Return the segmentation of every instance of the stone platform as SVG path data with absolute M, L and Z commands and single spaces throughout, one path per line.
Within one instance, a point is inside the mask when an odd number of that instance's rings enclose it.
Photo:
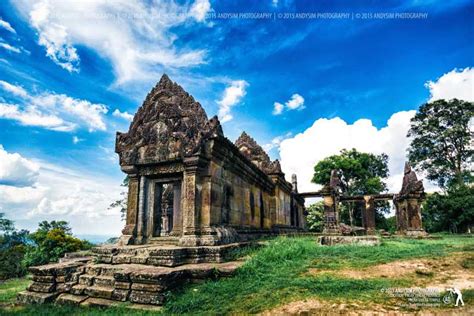
M 129 301 L 134 304 L 162 305 L 166 297 L 165 292 L 189 282 L 198 282 L 232 275 L 244 262 L 238 261 L 223 262 L 233 251 L 250 243 L 238 243 L 221 246 L 181 247 L 170 245 L 157 246 L 153 245 L 116 247 L 112 246 L 106 246 L 93 249 L 91 257 L 72 257 L 59 263 L 29 268 L 32 275 L 32 283 L 27 290 L 18 294 L 18 301 L 27 304 L 40 304 L 54 302 L 62 304 L 105 306 L 112 306 L 116 303 Z
M 326 245 L 330 246 L 337 245 L 350 245 L 371 246 L 378 246 L 381 242 L 381 238 L 377 236 L 372 235 L 368 236 L 353 236 L 331 235 L 327 235 L 318 237 L 318 243 L 322 245 Z

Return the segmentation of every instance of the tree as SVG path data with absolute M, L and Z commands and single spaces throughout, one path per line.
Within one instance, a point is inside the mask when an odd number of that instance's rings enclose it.
M 474 116 L 474 103 L 454 99 L 449 101 L 439 100 L 429 103 L 423 104 L 411 121 L 411 127 L 407 136 L 412 138 L 409 150 L 408 157 L 413 166 L 420 170 L 426 171 L 428 179 L 437 182 L 440 187 L 445 188 L 451 185 L 460 185 L 472 181 L 472 166 L 474 154 L 474 149 L 472 145 L 473 133 L 469 126 Z
M 3 213 L 0 213 L 0 280 L 16 277 L 20 277 L 26 274 L 26 268 L 24 264 L 22 264 L 23 259 L 26 252 L 27 244 L 28 231 L 24 230 L 16 231 L 13 221 L 5 218 Z
M 429 195 L 423 205 L 423 220 L 425 228 L 429 232 L 449 231 L 453 233 L 470 232 L 474 227 L 474 188 L 466 185 L 448 187 L 447 194 L 434 193 Z
M 119 207 L 121 214 L 121 220 L 125 220 L 127 212 L 128 196 L 127 198 L 128 191 L 124 191 L 120 193 L 121 197 L 121 199 L 115 201 L 109 205 L 109 209 L 115 208 Z M 128 188 L 129 178 L 127 175 L 120 186 Z
M 325 185 L 329 183 L 331 170 L 339 170 L 342 190 L 343 195 L 356 195 L 375 194 L 386 190 L 386 184 L 382 181 L 389 176 L 388 165 L 388 156 L 385 154 L 376 155 L 368 153 L 363 153 L 353 149 L 349 150 L 343 149 L 339 155 L 334 155 L 326 158 L 317 163 L 314 169 L 314 175 L 312 181 L 317 184 Z M 349 218 L 352 227 L 354 224 L 354 205 L 351 203 L 348 208 Z
M 318 202 L 311 205 L 307 208 L 308 215 L 306 217 L 307 224 L 310 231 L 322 232 L 324 224 L 324 207 L 323 202 Z
M 38 230 L 28 236 L 29 237 L 34 246 L 29 247 L 24 260 L 26 266 L 46 264 L 46 263 L 58 261 L 65 253 L 88 249 L 92 246 L 90 243 L 81 240 L 72 236 L 72 232 L 67 222 L 63 221 L 52 221 L 50 222 L 44 221 L 39 224 Z

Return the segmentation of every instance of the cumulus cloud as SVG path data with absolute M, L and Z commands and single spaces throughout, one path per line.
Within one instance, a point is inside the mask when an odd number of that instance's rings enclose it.
M 128 121 L 132 121 L 134 116 L 131 114 L 125 111 L 126 112 L 122 112 L 118 109 L 115 109 L 113 113 L 112 114 L 113 116 L 118 117 L 124 119 Z
M 23 87 L 12 84 L 5 81 L 0 81 L 0 88 L 9 93 L 21 98 L 20 104 L 0 103 L 0 118 L 10 119 L 18 122 L 23 125 L 30 126 L 37 126 L 57 131 L 69 132 L 81 127 L 87 128 L 91 132 L 97 130 L 106 130 L 106 125 L 104 121 L 104 115 L 109 111 L 105 105 L 92 103 L 86 100 L 78 99 L 62 94 L 58 94 L 49 92 L 44 92 L 33 95 L 27 92 Z
M 282 103 L 276 102 L 274 104 L 274 108 L 272 114 L 274 115 L 278 115 L 282 114 L 285 109 L 289 111 L 294 110 L 301 110 L 305 108 L 304 103 L 304 98 L 300 95 L 296 93 L 291 96 L 291 98 L 283 105 Z
M 0 144 L 0 185 L 12 185 L 20 187 L 29 186 L 33 185 L 37 181 L 38 175 L 39 165 L 30 160 L 26 159 L 17 153 L 8 153 Z
M 474 68 L 466 68 L 463 70 L 453 69 L 453 70 L 443 75 L 435 81 L 428 81 L 425 85 L 430 91 L 430 101 L 433 101 L 441 99 L 449 100 L 455 98 L 467 101 L 474 102 Z
M 206 51 L 199 49 L 193 49 L 185 47 L 179 49 L 174 45 L 178 37 L 172 29 L 190 21 L 204 22 L 206 13 L 210 10 L 209 0 L 199 0 L 194 3 L 179 4 L 173 1 L 164 2 L 155 0 L 151 3 L 145 0 L 137 1 L 119 0 L 75 1 L 71 0 L 57 1 L 40 0 L 35 2 L 29 1 L 15 1 L 14 3 L 38 33 L 38 41 L 46 50 L 46 55 L 58 65 L 71 72 L 78 71 L 80 67 L 80 58 L 77 46 L 85 46 L 95 51 L 101 56 L 110 60 L 117 78 L 116 83 L 120 84 L 132 80 L 145 80 L 154 76 L 160 71 L 160 67 L 174 68 L 195 66 L 204 63 Z
M 315 120 L 314 124 L 303 132 L 282 141 L 279 148 L 282 167 L 288 178 L 294 173 L 298 175 L 298 184 L 300 191 L 318 190 L 319 186 L 311 183 L 314 165 L 321 160 L 331 155 L 337 154 L 343 149 L 355 148 L 360 151 L 377 154 L 386 153 L 389 157 L 389 165 L 390 176 L 387 182 L 390 192 L 398 192 L 401 187 L 404 164 L 406 160 L 406 150 L 409 144 L 409 140 L 406 136 L 410 126 L 410 120 L 414 115 L 416 111 L 402 111 L 392 115 L 384 128 L 378 129 L 367 119 L 362 119 L 350 124 L 339 118 Z
M 120 180 L 109 179 L 101 175 L 91 175 L 84 172 L 61 167 L 44 161 L 28 159 L 16 153 L 8 153 L 0 144 L 0 211 L 6 213 L 7 217 L 13 219 L 20 228 L 35 229 L 38 222 L 45 220 L 60 219 L 69 221 L 75 233 L 90 233 L 118 235 L 123 225 L 120 221 L 120 212 L 116 209 L 109 209 L 109 204 L 120 197 Z
M 219 106 L 218 116 L 220 121 L 223 123 L 232 120 L 233 116 L 231 114 L 231 108 L 237 104 L 246 94 L 246 90 L 248 83 L 244 80 L 234 80 L 230 84 L 225 90 L 223 94 L 222 99 L 217 102 Z
M 12 33 L 16 34 L 16 33 L 15 29 L 11 26 L 9 22 L 5 21 L 4 20 L 0 18 L 0 28 L 2 28 Z

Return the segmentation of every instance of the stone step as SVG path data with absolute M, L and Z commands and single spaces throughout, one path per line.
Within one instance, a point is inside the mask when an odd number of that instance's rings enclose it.
M 86 295 L 90 297 L 99 298 L 112 299 L 112 295 L 114 291 L 114 289 L 109 287 L 89 286 L 85 288 L 84 293 Z
M 66 294 L 62 294 L 57 298 L 55 303 L 57 304 L 70 305 L 78 305 L 80 304 L 88 298 L 88 296 L 84 295 L 78 295 L 68 294 L 64 293 Z
M 94 279 L 93 283 L 95 286 L 104 287 L 108 287 L 113 288 L 114 286 L 114 277 L 112 276 L 95 276 Z

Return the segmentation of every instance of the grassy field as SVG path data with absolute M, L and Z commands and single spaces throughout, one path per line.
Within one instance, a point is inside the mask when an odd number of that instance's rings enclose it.
M 425 286 L 437 280 L 434 272 L 424 271 L 392 277 L 380 276 L 369 276 L 361 278 L 347 276 L 347 271 L 356 270 L 370 271 L 370 267 L 406 260 L 425 260 L 422 262 L 438 261 L 442 258 L 456 257 L 460 262 L 460 271 L 471 271 L 474 263 L 474 238 L 445 235 L 438 239 L 385 239 L 380 247 L 341 246 L 329 247 L 317 246 L 314 237 L 277 238 L 269 241 L 267 246 L 259 249 L 249 249 L 241 254 L 248 259 L 234 277 L 198 284 L 190 284 L 174 292 L 170 292 L 168 301 L 161 311 L 165 314 L 242 314 L 263 312 L 288 303 L 308 299 L 316 299 L 324 305 L 353 303 L 362 308 L 370 308 L 374 306 L 397 304 L 396 300 L 388 300 L 383 292 L 386 288 Z M 146 315 L 152 313 L 132 310 L 125 307 L 103 310 L 99 309 L 57 306 L 53 305 L 33 306 L 18 306 L 14 304 L 16 293 L 24 289 L 29 282 L 25 279 L 19 279 L 0 284 L 0 314 L 44 315 L 85 315 Z M 472 289 L 463 291 L 465 304 L 470 307 L 474 302 Z

